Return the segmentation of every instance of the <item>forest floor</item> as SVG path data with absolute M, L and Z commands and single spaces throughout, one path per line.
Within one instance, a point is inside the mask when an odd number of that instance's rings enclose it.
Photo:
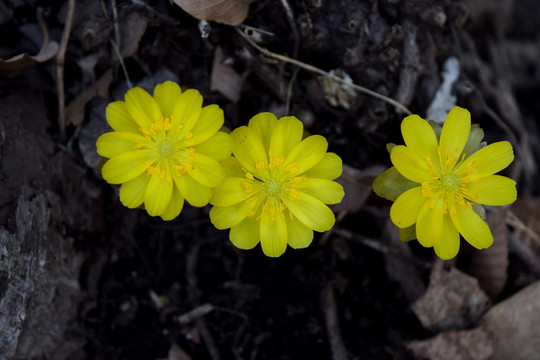
M 243 26 L 235 27 L 214 22 L 204 25 L 169 0 L 82 1 L 53 1 L 12 0 L 0 2 L 0 124 L 0 334 L 0 359 L 247 359 L 274 360 L 305 359 L 504 359 L 509 353 L 517 360 L 539 353 L 539 325 L 540 232 L 538 175 L 540 99 L 540 2 L 533 0 L 334 0 L 259 0 L 251 3 Z M 218 104 L 224 111 L 227 128 L 245 125 L 252 116 L 265 111 L 298 117 L 310 133 L 326 136 L 330 150 L 343 158 L 345 200 L 334 208 L 337 221 L 332 231 L 317 235 L 308 249 L 288 250 L 280 258 L 265 258 L 259 246 L 249 251 L 237 250 L 228 239 L 228 231 L 215 230 L 208 217 L 209 208 L 185 207 L 179 217 L 169 222 L 121 206 L 117 188 L 100 179 L 95 140 L 108 129 L 104 113 L 108 103 L 121 99 L 132 85 L 149 90 L 166 79 L 200 91 L 206 104 Z M 375 177 L 390 165 L 386 143 L 402 143 L 400 124 L 406 114 L 387 102 L 306 69 L 304 63 L 335 74 L 396 101 L 421 117 L 440 115 L 430 107 L 437 91 L 443 94 L 443 107 L 456 104 L 470 110 L 473 122 L 483 127 L 487 143 L 510 140 L 517 159 L 503 174 L 518 181 L 518 201 L 503 209 L 488 209 L 488 220 L 495 238 L 493 247 L 480 252 L 463 242 L 457 259 L 443 262 L 415 241 L 400 243 L 396 227 L 389 221 L 390 202 L 375 196 L 370 187 Z

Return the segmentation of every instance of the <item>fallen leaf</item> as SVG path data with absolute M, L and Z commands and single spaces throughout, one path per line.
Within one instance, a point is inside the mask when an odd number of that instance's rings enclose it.
M 341 203 L 334 206 L 333 209 L 336 212 L 347 210 L 348 211 L 357 211 L 361 209 L 371 192 L 374 179 L 386 169 L 381 166 L 373 166 L 363 170 L 360 170 L 344 164 L 342 174 L 336 181 L 342 185 L 346 194 Z
M 489 334 L 492 340 L 493 344 L 494 353 L 490 360 L 504 360 L 508 359 L 517 360 L 521 360 L 538 359 L 540 352 L 540 281 L 537 281 L 492 308 L 483 318 L 480 322 L 480 326 Z
M 49 60 L 57 54 L 59 47 L 58 43 L 51 41 L 43 46 L 40 52 L 36 55 L 32 56 L 27 53 L 19 54 L 9 59 L 5 60 L 0 59 L 0 77 L 9 77 L 9 78 L 18 76 L 24 70 L 35 65 L 35 64 L 44 62 Z
M 178 344 L 173 343 L 169 351 L 168 355 L 167 360 L 191 360 L 192 358 L 181 348 L 177 345 Z
M 405 345 L 406 349 L 410 351 L 418 359 L 441 360 L 488 360 L 493 355 L 494 351 L 488 334 L 481 329 L 473 329 L 475 330 L 453 331 L 444 332 L 434 337 L 424 340 L 411 342 Z
M 228 99 L 235 103 L 240 100 L 240 94 L 243 82 L 242 78 L 231 66 L 224 64 L 225 57 L 220 46 L 215 49 L 211 78 L 211 90 L 217 90 Z
M 229 25 L 238 25 L 242 23 L 247 16 L 249 9 L 249 4 L 253 1 L 249 0 L 174 0 L 172 1 L 192 16 L 200 20 L 214 21 Z
M 452 330 L 463 329 L 475 324 L 490 306 L 490 300 L 480 287 L 476 279 L 465 274 L 453 267 L 449 271 L 445 270 L 442 262 L 437 262 L 434 267 L 430 276 L 430 281 L 429 286 L 425 294 L 416 301 L 412 306 L 413 311 L 417 316 L 424 327 L 434 332 L 448 330 Z

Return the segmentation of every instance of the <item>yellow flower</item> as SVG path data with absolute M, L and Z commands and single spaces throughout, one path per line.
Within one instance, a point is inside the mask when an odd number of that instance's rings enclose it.
M 219 229 L 231 228 L 230 239 L 235 246 L 242 249 L 251 249 L 261 242 L 263 252 L 269 257 L 277 257 L 284 253 L 288 244 L 294 249 L 307 247 L 313 239 L 313 230 L 320 232 L 328 231 L 335 222 L 334 215 L 326 204 L 335 204 L 340 202 L 344 195 L 343 187 L 334 181 L 342 172 L 342 161 L 335 153 L 327 153 L 328 143 L 324 137 L 317 135 L 310 136 L 302 140 L 303 132 L 303 124 L 296 118 L 291 116 L 278 119 L 272 113 L 261 113 L 251 119 L 248 126 L 243 126 L 234 130 L 231 135 L 233 142 L 233 156 L 223 162 L 228 176 L 221 185 L 215 188 L 210 203 L 214 205 L 210 212 L 210 220 Z
M 454 107 L 448 115 L 439 137 L 429 123 L 416 115 L 406 117 L 402 122 L 401 129 L 406 146 L 400 145 L 393 147 L 390 154 L 393 167 L 387 170 L 376 179 L 373 186 L 376 193 L 395 202 L 391 207 L 390 216 L 394 224 L 399 227 L 402 236 L 414 238 L 414 232 L 420 244 L 426 247 L 434 247 L 435 253 L 442 259 L 451 259 L 459 253 L 460 233 L 465 240 L 477 249 L 488 248 L 493 242 L 493 237 L 488 226 L 477 213 L 484 209 L 478 204 L 498 206 L 510 204 L 516 200 L 517 193 L 515 181 L 506 177 L 494 174 L 506 168 L 514 159 L 512 145 L 506 141 L 498 142 L 482 147 L 481 140 L 484 132 L 476 126 L 471 126 L 470 113 L 465 109 Z
M 120 200 L 126 207 L 135 208 L 144 204 L 148 214 L 170 220 L 178 216 L 183 207 L 184 199 L 194 206 L 202 206 L 207 205 L 212 193 L 211 188 L 220 184 L 226 174 L 219 162 L 229 156 L 232 150 L 232 142 L 229 135 L 219 131 L 224 121 L 223 111 L 216 105 L 202 106 L 202 97 L 198 91 L 192 89 L 182 92 L 178 84 L 168 81 L 154 87 L 153 97 L 142 89 L 137 87 L 128 91 L 125 96 L 125 101 L 119 101 L 109 104 L 106 110 L 107 121 L 114 131 L 101 135 L 96 143 L 97 151 L 100 155 L 108 159 L 102 169 L 102 177 L 111 184 L 122 184 L 120 188 Z

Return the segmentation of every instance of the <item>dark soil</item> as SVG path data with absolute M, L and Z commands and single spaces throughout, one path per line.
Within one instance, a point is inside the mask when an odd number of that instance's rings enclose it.
M 370 183 L 379 170 L 391 165 L 385 143 L 401 143 L 400 124 L 404 116 L 384 101 L 359 93 L 349 97 L 338 95 L 343 104 L 334 106 L 326 99 L 321 76 L 263 55 L 230 26 L 212 22 L 209 37 L 203 40 L 197 20 L 165 0 L 133 1 L 77 2 L 63 65 L 52 56 L 20 71 L 0 62 L 0 192 L 0 230 L 7 241 L 20 247 L 0 247 L 0 331 L 14 336 L 0 338 L 0 358 L 17 359 L 395 359 L 413 358 L 404 344 L 436 335 L 423 327 L 410 306 L 426 289 L 436 255 L 414 242 L 401 245 L 388 218 L 389 203 L 370 192 Z M 206 104 L 217 103 L 224 109 L 227 128 L 245 125 L 253 115 L 267 110 L 283 116 L 290 99 L 290 114 L 300 118 L 309 132 L 323 135 L 345 164 L 358 170 L 346 196 L 362 199 L 340 208 L 335 231 L 327 235 L 317 234 L 311 246 L 303 250 L 288 249 L 279 259 L 265 258 L 259 246 L 249 252 L 236 249 L 228 240 L 228 231 L 215 230 L 208 218 L 209 209 L 186 206 L 178 218 L 168 223 L 148 216 L 144 210 L 131 210 L 121 206 L 116 188 L 102 181 L 97 170 L 100 158 L 95 152 L 95 139 L 107 129 L 104 109 L 109 102 L 122 99 L 130 84 L 148 89 L 167 79 L 202 92 Z M 424 116 L 442 81 L 442 66 L 449 57 L 457 57 L 462 72 L 452 88 L 459 105 L 470 109 L 474 123 L 482 125 L 488 142 L 510 140 L 515 148 L 516 161 L 504 174 L 517 180 L 520 204 L 511 208 L 533 230 L 538 226 L 524 206 L 537 206 L 539 149 L 537 118 L 540 113 L 540 48 L 538 34 L 540 3 L 534 0 L 469 1 L 431 0 L 289 0 L 293 29 L 281 1 L 258 0 L 252 3 L 244 24 L 254 27 L 262 47 L 327 71 L 342 69 L 357 84 L 400 102 L 412 112 Z M 14 0 L 0 3 L 0 58 L 5 60 L 22 53 L 37 54 L 44 43 L 37 8 L 41 6 L 50 41 L 61 44 L 70 1 Z M 540 277 L 524 253 L 508 251 L 508 242 L 521 240 L 515 228 L 504 225 L 495 238 L 504 248 L 502 259 L 479 264 L 465 244 L 457 260 L 447 264 L 474 275 L 496 304 Z M 211 88 L 217 47 L 224 53 L 220 63 L 238 74 L 220 81 L 240 81 L 239 94 Z M 495 289 L 473 269 L 484 265 L 488 274 L 500 273 Z M 59 82 L 64 84 L 65 109 L 58 108 Z M 538 247 L 528 240 L 529 253 L 538 256 Z M 111 42 L 120 40 L 121 61 Z M 44 278 L 35 279 L 30 273 L 40 268 Z M 44 253 L 49 269 L 36 261 Z M 21 291 L 18 282 L 33 285 Z M 59 66 L 64 78 L 56 77 Z M 65 124 L 57 121 L 65 113 Z

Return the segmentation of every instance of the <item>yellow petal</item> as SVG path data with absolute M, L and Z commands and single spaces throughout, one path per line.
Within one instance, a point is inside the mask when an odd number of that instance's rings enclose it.
M 313 167 L 322 160 L 328 147 L 327 141 L 323 136 L 317 135 L 312 135 L 303 140 L 297 145 L 294 148 L 285 159 L 284 168 L 286 168 L 290 165 L 295 165 L 297 170 L 296 174 L 299 175 L 305 172 Z
M 272 155 L 278 158 L 282 156 L 285 160 L 294 147 L 301 143 L 303 132 L 303 124 L 295 116 L 287 116 L 279 119 L 274 127 L 270 142 L 270 148 L 272 151 Z
M 313 239 L 313 230 L 312 230 L 297 219 L 295 217 L 291 220 L 287 213 L 285 216 L 287 227 L 287 232 L 288 245 L 295 249 L 307 248 L 311 243 Z
M 162 117 L 161 112 L 157 103 L 146 91 L 139 87 L 135 87 L 128 91 L 125 96 L 126 108 L 130 115 L 140 128 L 147 128 L 154 122 Z
M 190 174 L 196 181 L 203 185 L 211 188 L 220 185 L 226 175 L 220 163 L 213 159 L 205 155 L 198 153 L 194 153 L 193 168 Z
M 311 179 L 309 178 L 304 181 L 297 183 L 298 189 L 299 190 L 303 191 L 319 200 L 325 204 L 335 204 L 340 203 L 344 195 L 344 191 L 341 185 L 334 181 L 323 179 Z
M 259 243 L 260 239 L 260 222 L 254 219 L 246 218 L 242 222 L 235 226 L 231 228 L 229 237 L 234 246 L 240 249 L 248 250 L 253 248 Z
M 162 180 L 158 174 L 153 174 L 155 175 L 151 175 L 146 191 L 144 200 L 146 209 L 149 215 L 154 216 L 158 216 L 163 214 L 167 208 L 172 196 L 173 185 L 172 181 Z
M 225 171 L 226 175 L 226 177 L 239 177 L 244 178 L 246 174 L 244 170 L 243 171 L 242 166 L 240 163 L 235 157 L 231 156 L 229 156 L 224 159 L 220 162 Z
M 233 141 L 233 153 L 234 155 L 245 169 L 254 174 L 258 173 L 256 167 L 258 163 L 262 164 L 266 169 L 268 165 L 267 155 L 261 142 L 257 134 L 249 128 L 245 126 L 238 127 L 232 132 L 231 137 Z
M 472 209 L 466 208 L 460 208 L 455 215 L 452 215 L 452 219 L 457 229 L 464 239 L 477 249 L 485 249 L 492 245 L 493 241 L 493 237 L 488 226 Z
M 174 180 L 177 187 L 181 194 L 185 199 L 188 202 L 193 206 L 197 207 L 201 207 L 207 205 L 212 195 L 212 190 L 196 181 L 188 174 L 185 174 L 179 177 L 174 177 Z
M 215 105 L 210 105 L 203 108 L 201 112 L 198 120 L 192 130 L 193 134 L 193 140 L 196 145 L 210 138 L 218 132 L 223 125 L 224 121 L 224 117 L 223 110 L 219 106 Z
M 434 249 L 437 256 L 443 260 L 448 260 L 454 258 L 457 254 L 459 250 L 460 244 L 460 238 L 459 233 L 454 224 L 451 217 L 446 214 L 443 219 L 443 223 L 441 235 L 440 239 L 434 245 Z
M 259 138 L 266 152 L 268 152 L 270 145 L 270 140 L 275 126 L 278 120 L 276 116 L 272 113 L 267 112 L 263 112 L 256 115 L 249 120 L 248 126 Z
M 402 145 L 398 145 L 393 148 L 391 154 L 390 153 L 392 163 L 397 170 L 405 177 L 412 181 L 419 183 L 430 179 L 430 175 L 428 172 L 428 167 L 424 160 L 418 157 L 414 151 Z
M 284 253 L 287 247 L 287 226 L 283 214 L 278 214 L 272 215 L 267 209 L 263 209 L 260 221 L 260 236 L 262 249 L 265 255 L 271 257 L 279 257 Z M 266 206 L 269 202 L 267 201 Z
M 449 113 L 442 128 L 440 140 L 440 147 L 450 155 L 456 158 L 459 158 L 469 137 L 471 126 L 471 116 L 468 110 L 455 106 Z
M 290 211 L 305 225 L 311 229 L 320 232 L 328 231 L 335 224 L 335 218 L 333 213 L 327 206 L 317 199 L 307 194 L 299 194 L 301 199 L 290 199 L 287 195 L 280 197 Z
M 161 109 L 162 116 L 167 119 L 172 113 L 177 100 L 181 94 L 181 90 L 179 86 L 175 83 L 171 81 L 165 81 L 154 88 L 153 98 Z
M 174 219 L 180 214 L 184 204 L 184 199 L 175 185 L 173 188 L 171 199 L 166 209 L 160 217 L 165 221 L 169 221 Z
M 131 180 L 145 171 L 144 163 L 147 161 L 152 160 L 152 151 L 140 150 L 119 155 L 110 159 L 103 165 L 102 172 L 103 179 L 112 184 L 120 184 Z
M 389 200 L 394 201 L 403 193 L 408 190 L 413 188 L 419 186 L 419 184 L 408 179 L 403 176 L 395 167 L 391 167 L 382 173 L 377 177 L 373 183 L 373 189 L 375 193 L 381 197 L 385 198 Z
M 257 181 L 244 178 L 232 177 L 228 177 L 217 187 L 213 189 L 213 193 L 211 201 L 212 204 L 218 206 L 230 206 L 245 200 L 247 199 L 249 195 L 256 195 L 257 191 L 256 189 L 252 190 L 250 193 L 246 193 L 246 188 L 242 185 L 254 186 Z
M 418 214 L 416 226 L 416 233 L 418 241 L 421 245 L 428 248 L 431 247 L 439 241 L 441 237 L 443 222 L 443 217 L 442 200 L 437 200 L 433 209 L 430 208 L 430 201 L 426 201 Z
M 405 228 L 411 226 L 417 222 L 418 215 L 421 209 L 427 200 L 421 193 L 421 188 L 420 186 L 408 190 L 398 197 L 390 209 L 390 216 L 393 223 L 400 228 Z
M 246 202 L 240 202 L 231 206 L 220 207 L 222 206 L 213 206 L 209 213 L 210 219 L 212 223 L 216 228 L 221 230 L 234 227 L 244 220 L 247 216 L 251 210 Z
M 136 150 L 135 146 L 138 144 L 150 144 L 148 140 L 142 136 L 129 132 L 109 132 L 101 135 L 96 142 L 97 153 L 106 158 L 111 158 L 118 155 Z
M 214 159 L 219 161 L 224 159 L 230 156 L 232 152 L 233 145 L 232 140 L 229 134 L 219 131 L 205 141 L 194 146 L 196 152 L 206 155 Z
M 479 150 L 466 159 L 457 169 L 457 173 L 461 176 L 465 175 L 469 170 L 477 170 L 470 178 L 471 182 L 487 176 L 492 175 L 504 169 L 513 161 L 514 157 L 512 146 L 509 142 L 505 141 L 498 142 L 493 143 Z
M 430 124 L 419 116 L 417 115 L 411 115 L 402 120 L 401 129 L 404 140 L 407 147 L 415 152 L 420 159 L 424 159 L 424 155 L 427 154 L 431 156 L 431 159 L 438 159 L 438 151 L 437 153 L 438 143 L 435 134 Z
M 129 181 L 122 184 L 119 193 L 120 199 L 123 205 L 129 208 L 136 208 L 140 206 L 144 202 L 144 198 L 146 190 L 150 177 L 145 174 L 142 174 Z
M 178 97 L 172 112 L 172 130 L 186 133 L 192 130 L 198 120 L 202 110 L 202 105 L 203 99 L 200 93 L 196 90 L 192 89 L 188 89 Z
M 485 205 L 498 206 L 507 205 L 513 203 L 517 197 L 516 182 L 509 178 L 498 175 L 491 175 L 476 183 L 470 183 L 466 184 L 469 196 L 468 199 L 477 203 Z
M 334 153 L 328 151 L 324 156 L 319 162 L 315 164 L 312 168 L 305 172 L 305 175 L 309 178 L 318 178 L 330 180 L 333 180 L 337 178 L 341 175 L 343 167 L 341 158 Z
M 141 133 L 139 129 L 140 127 L 133 119 L 127 110 L 126 103 L 122 101 L 116 101 L 108 105 L 106 109 L 106 117 L 107 121 L 113 130 L 117 131 L 128 132 L 139 134 Z

